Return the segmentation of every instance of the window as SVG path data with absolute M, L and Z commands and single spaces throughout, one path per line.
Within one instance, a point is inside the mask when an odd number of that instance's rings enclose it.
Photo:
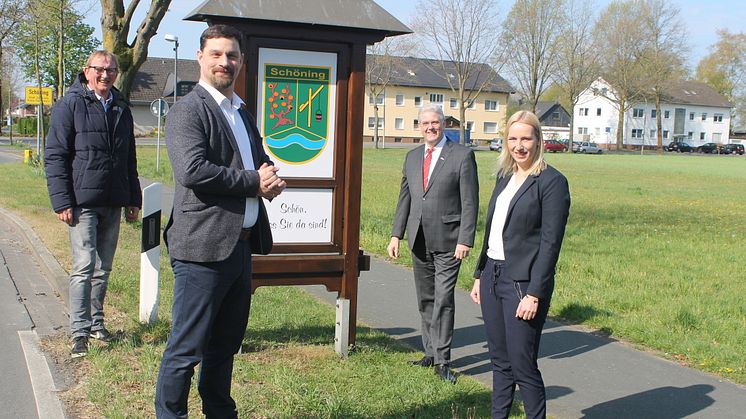
M 414 119 L 413 122 L 413 127 L 414 129 L 418 129 L 419 127 L 419 123 L 418 119 Z
M 656 129 L 651 129 L 649 132 L 649 138 L 656 138 Z
M 670 112 L 671 111 L 668 110 L 664 111 L 664 117 L 665 119 L 669 119 L 670 117 Z
M 588 128 L 586 127 L 578 127 L 578 134 L 587 134 L 588 132 Z
M 375 127 L 375 117 L 369 117 L 368 120 L 368 128 L 370 129 L 374 129 Z M 378 129 L 383 128 L 384 122 L 384 118 L 379 117 L 378 120 Z
M 485 110 L 488 111 L 497 111 L 498 109 L 498 105 L 497 101 L 489 100 L 485 100 Z
M 601 116 L 602 109 L 601 108 L 597 108 L 596 113 L 597 116 Z
M 467 108 L 470 109 L 475 109 L 476 103 L 474 100 L 469 100 L 467 101 L 468 105 Z
M 632 138 L 643 138 L 643 130 L 641 129 L 632 129 L 631 134 Z
M 495 122 L 484 122 L 484 133 L 497 133 L 497 123 Z
M 457 99 L 455 98 L 450 98 L 449 103 L 450 101 L 450 108 L 452 109 L 456 109 L 458 108 Z
M 560 119 L 560 115 L 559 112 L 553 112 L 552 115 L 552 120 L 558 120 Z
M 467 130 L 472 131 L 474 126 L 474 121 L 467 121 L 465 128 Z
M 579 108 L 579 116 L 588 116 L 588 114 L 589 108 Z
M 375 104 L 382 105 L 384 102 L 384 97 L 382 94 L 378 94 L 375 98 Z M 369 104 L 374 104 L 374 97 L 371 95 L 369 95 Z
M 722 122 L 723 120 L 723 114 L 714 114 L 713 117 L 713 121 L 716 122 Z
M 403 122 L 403 118 L 395 118 L 395 129 L 399 130 L 403 130 L 404 129 Z
M 642 118 L 644 115 L 644 110 L 640 108 L 634 108 L 633 111 L 633 117 L 636 118 Z
M 693 137 L 693 132 L 688 132 L 687 137 L 690 141 Z
M 705 135 L 707 134 L 704 132 L 700 132 L 700 140 L 705 140 Z
M 701 120 L 704 121 L 707 119 L 707 113 L 702 113 L 701 116 Z
M 433 103 L 443 103 L 443 94 L 430 94 L 430 102 Z
M 663 137 L 664 139 L 668 139 L 669 137 L 669 131 L 667 130 L 663 130 Z
M 402 94 L 397 94 L 395 97 L 395 102 L 396 106 L 404 106 L 404 95 Z
M 414 99 L 414 103 L 415 107 L 422 107 L 422 97 L 418 96 L 415 96 Z
M 651 112 L 651 118 L 656 118 L 657 114 L 657 110 L 656 109 L 652 109 Z
M 692 120 L 694 120 L 695 114 L 696 113 L 692 112 L 689 115 L 689 119 Z

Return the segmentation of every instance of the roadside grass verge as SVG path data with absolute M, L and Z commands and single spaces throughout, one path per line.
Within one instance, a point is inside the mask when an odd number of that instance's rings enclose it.
M 491 391 L 468 377 L 461 377 L 457 385 L 444 384 L 431 370 L 406 366 L 406 360 L 418 358 L 422 355 L 375 330 L 362 326 L 358 330 L 356 351 L 346 360 L 340 360 L 333 351 L 334 310 L 297 287 L 262 287 L 253 297 L 249 326 L 244 339 L 242 353 L 236 357 L 232 392 L 237 402 L 240 418 L 369 418 L 478 418 L 489 417 Z M 106 301 L 107 324 L 110 329 L 124 329 L 125 339 L 107 346 L 92 342 L 90 356 L 73 362 L 69 360 L 69 338 L 63 334 L 45 342 L 45 347 L 53 353 L 59 363 L 74 371 L 80 382 L 61 396 L 77 417 L 138 418 L 154 417 L 153 404 L 158 368 L 168 334 L 173 293 L 173 278 L 165 251 L 161 255 L 162 274 L 160 282 L 159 321 L 151 327 L 138 324 L 140 223 L 123 224 Z M 69 268 L 69 248 L 65 226 L 56 219 L 50 209 L 43 172 L 19 163 L 0 165 L 0 175 L 9 181 L 0 183 L 0 205 L 24 217 L 65 268 Z M 201 417 L 195 377 L 190 394 L 190 416 Z M 151 158 L 153 154 L 141 149 L 141 163 Z M 522 412 L 515 407 L 513 417 L 521 417 Z
M 746 384 L 746 352 L 742 350 L 746 337 L 745 271 L 746 249 L 746 159 L 740 157 L 672 155 L 585 155 L 549 154 L 547 160 L 568 177 L 572 198 L 571 211 L 556 277 L 556 287 L 550 314 L 577 323 L 582 323 L 605 333 L 661 352 L 670 359 Z M 402 164 L 407 149 L 366 150 L 364 156 L 361 245 L 366 251 L 384 257 L 398 195 Z M 480 211 L 475 248 L 463 264 L 458 285 L 470 290 L 478 252 L 481 248 L 487 204 L 494 185 L 498 153 L 479 150 L 476 154 L 480 181 Z M 403 243 L 400 262 L 411 266 L 411 256 Z

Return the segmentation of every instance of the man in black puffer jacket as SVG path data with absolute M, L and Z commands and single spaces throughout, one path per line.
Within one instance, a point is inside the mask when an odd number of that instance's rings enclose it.
M 132 115 L 127 102 L 113 86 L 118 74 L 118 61 L 116 56 L 106 51 L 95 51 L 89 58 L 82 72 L 63 98 L 53 107 L 44 156 L 48 189 L 53 209 L 61 221 L 67 224 L 71 244 L 72 264 L 70 275 L 70 324 L 73 341 L 71 352 L 73 358 L 87 355 L 89 337 L 110 342 L 114 337 L 104 326 L 103 304 L 118 238 L 122 207 L 128 222 L 137 220 L 142 197 L 138 178 Z

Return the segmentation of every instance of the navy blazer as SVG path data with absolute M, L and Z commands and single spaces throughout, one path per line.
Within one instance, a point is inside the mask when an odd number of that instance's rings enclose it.
M 502 272 L 511 281 L 529 281 L 527 293 L 541 299 L 550 299 L 554 288 L 555 269 L 563 239 L 570 206 L 570 196 L 568 183 L 566 177 L 550 165 L 539 174 L 528 176 L 511 201 L 503 231 L 503 241 L 505 253 L 505 265 Z M 479 279 L 487 261 L 487 251 L 496 198 L 503 190 L 512 176 L 507 176 L 498 179 L 488 206 L 487 220 L 483 245 L 474 275 Z

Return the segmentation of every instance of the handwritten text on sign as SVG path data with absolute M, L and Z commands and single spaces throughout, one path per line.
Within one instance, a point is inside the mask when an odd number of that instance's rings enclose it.
M 266 202 L 267 209 L 273 236 L 274 243 L 330 243 L 332 238 L 332 211 L 333 197 L 332 190 L 326 189 L 286 189 L 283 193 L 270 202 Z

